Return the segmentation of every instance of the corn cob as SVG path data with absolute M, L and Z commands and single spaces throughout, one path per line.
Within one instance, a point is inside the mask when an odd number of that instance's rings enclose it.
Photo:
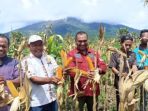
M 70 72 L 82 74 L 82 76 L 88 77 L 88 72 L 86 72 L 86 71 L 75 68 L 71 68 L 73 69 L 69 69 Z
M 19 96 L 19 94 L 17 90 L 12 81 L 8 80 L 6 82 L 7 86 L 9 89 L 13 97 L 15 97 Z
M 62 63 L 65 67 L 65 64 L 67 60 L 67 55 L 65 51 L 63 50 L 61 50 L 60 55 L 62 59 Z
M 86 61 L 88 62 L 89 68 L 91 71 L 94 71 L 95 69 L 92 61 L 90 57 L 88 56 L 86 56 Z
M 68 67 L 69 64 L 73 61 L 73 57 L 69 57 L 67 60 L 66 62 L 65 60 L 64 68 Z
M 63 76 L 63 68 L 60 66 L 59 66 L 56 71 L 56 77 L 61 80 Z

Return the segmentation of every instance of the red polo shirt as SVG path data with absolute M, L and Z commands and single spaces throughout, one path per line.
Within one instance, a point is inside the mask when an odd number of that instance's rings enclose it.
M 100 70 L 100 74 L 105 74 L 107 67 L 105 63 L 104 63 L 102 59 L 101 60 L 99 54 L 96 54 L 94 50 L 90 49 L 88 49 L 88 51 L 87 55 L 83 55 L 80 53 L 79 52 L 77 49 L 75 49 L 73 50 L 68 53 L 68 57 L 72 57 L 74 58 L 72 62 L 70 63 L 69 67 L 74 67 L 76 66 L 76 62 L 77 60 L 77 65 L 79 69 L 86 71 L 89 71 L 90 70 L 88 64 L 86 60 L 86 56 L 89 56 L 92 60 L 94 65 L 94 58 L 96 55 L 97 61 L 97 66 Z M 85 89 L 83 86 L 87 80 L 89 78 L 84 77 L 80 77 L 80 79 L 78 83 L 78 87 L 80 91 L 84 91 L 84 96 L 93 96 L 92 84 L 90 82 L 86 87 Z M 70 95 L 73 94 L 74 94 L 74 78 L 75 74 L 74 73 L 70 73 L 71 84 L 70 89 Z M 96 84 L 96 95 L 98 96 L 100 92 L 99 88 L 99 84 Z

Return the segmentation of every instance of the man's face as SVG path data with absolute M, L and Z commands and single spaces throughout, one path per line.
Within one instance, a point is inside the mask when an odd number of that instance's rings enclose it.
M 133 41 L 129 40 L 125 40 L 121 45 L 122 45 L 122 48 L 125 52 L 130 50 L 132 46 Z
M 148 32 L 146 32 L 142 34 L 141 41 L 142 44 L 146 44 L 147 46 L 148 40 Z
M 0 36 L 0 58 L 4 57 L 4 55 L 5 57 L 8 51 L 8 46 L 9 48 L 8 43 L 8 42 L 6 38 L 1 38 Z
M 36 57 L 41 58 L 43 50 L 43 42 L 41 41 L 38 41 L 30 43 L 29 47 L 32 54 Z
M 84 51 L 87 50 L 88 44 L 88 39 L 86 34 L 78 34 L 76 40 L 77 49 L 80 51 Z

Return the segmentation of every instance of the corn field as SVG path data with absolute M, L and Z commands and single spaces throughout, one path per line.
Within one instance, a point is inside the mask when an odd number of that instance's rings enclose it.
M 47 53 L 52 55 L 57 61 L 61 68 L 57 70 L 62 73 L 62 68 L 66 68 L 68 63 L 63 63 L 67 60 L 65 58 L 65 60 L 60 56 L 65 53 L 71 50 L 75 47 L 75 42 L 74 37 L 73 37 L 69 35 L 65 37 L 55 34 L 51 34 L 48 38 L 45 33 L 40 33 L 44 41 L 44 49 Z M 102 77 L 99 80 L 101 93 L 100 93 L 98 101 L 97 100 L 98 106 L 98 111 L 116 111 L 116 96 L 115 89 L 113 85 L 114 77 L 111 70 L 108 67 L 106 74 Z M 95 41 L 89 41 L 89 46 L 99 52 L 104 61 L 105 61 L 107 65 L 109 62 L 112 51 L 116 51 L 118 52 L 119 47 L 119 43 L 117 38 L 109 39 L 106 40 L 104 36 L 104 28 L 102 27 L 101 26 L 98 32 L 98 36 Z M 130 77 L 128 76 L 125 80 L 121 79 L 120 83 L 122 87 L 123 88 L 118 90 L 122 90 L 122 94 L 121 94 L 123 98 L 120 98 L 123 100 L 121 104 L 125 104 L 128 101 L 133 101 L 131 100 L 127 100 L 124 98 L 128 98 L 130 92 L 132 95 L 131 99 L 136 96 L 135 108 L 138 108 L 138 102 L 139 94 L 139 90 L 138 90 L 136 95 L 133 95 L 132 91 L 140 86 L 148 77 L 148 76 L 145 76 L 143 80 L 139 79 L 145 75 L 144 74 L 148 72 L 144 71 L 142 72 L 136 72 L 138 73 L 133 76 L 134 81 L 131 81 Z M 73 100 L 73 98 L 69 97 L 67 93 L 69 89 L 69 84 L 70 80 L 68 76 L 64 76 L 65 80 L 63 84 L 64 85 L 61 85 L 57 86 L 57 97 L 58 99 L 59 111 L 78 111 L 78 104 L 76 100 Z M 24 37 L 20 34 L 18 37 L 17 33 L 13 33 L 13 34 L 10 39 L 11 39 L 11 43 L 8 55 L 17 59 L 21 61 L 23 57 L 27 55 L 29 52 L 27 48 L 27 37 Z M 27 104 L 29 100 L 29 99 L 21 95 L 28 95 L 26 91 L 27 90 L 29 90 L 29 83 L 27 83 L 25 88 L 22 86 L 24 86 L 22 81 L 20 88 L 16 90 L 13 90 L 14 97 L 12 105 L 18 103 L 16 102 L 20 101 L 20 111 L 28 110 L 29 104 Z M 121 105 L 122 109 L 119 111 L 135 111 L 133 110 L 127 110 L 122 107 L 125 107 Z M 133 46 L 133 48 L 137 46 L 138 42 L 138 40 L 134 40 L 136 41 Z M 13 85 L 9 85 L 12 83 L 8 83 L 8 87 L 13 87 Z M 16 95 L 15 95 L 18 91 L 20 93 Z M 58 76 L 59 78 L 63 78 L 59 75 Z M 65 52 L 61 53 L 61 51 Z M 87 111 L 86 109 L 85 107 L 85 111 Z M 13 111 L 17 111 L 17 108 L 16 110 Z M 21 67 L 20 65 L 19 68 Z

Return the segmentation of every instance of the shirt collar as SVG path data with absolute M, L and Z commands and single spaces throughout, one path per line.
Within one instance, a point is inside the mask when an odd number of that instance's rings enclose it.
M 7 55 L 1 58 L 0 59 L 1 61 L 5 61 L 8 57 Z
M 6 56 L 5 56 L 1 58 L 0 59 L 0 66 L 2 66 L 5 62 L 6 64 L 6 62 L 8 58 L 7 54 Z
M 38 58 L 31 53 L 30 52 L 30 57 L 33 58 L 42 59 L 44 55 L 43 53 L 41 57 L 42 58 Z

